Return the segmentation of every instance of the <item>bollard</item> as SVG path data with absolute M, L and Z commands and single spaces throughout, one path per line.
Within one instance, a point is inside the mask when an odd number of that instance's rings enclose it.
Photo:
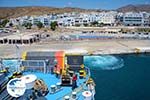
M 77 93 L 76 92 L 72 92 L 72 99 L 76 99 L 77 95 L 76 96 Z
M 51 93 L 55 93 L 56 91 L 56 85 L 51 85 Z
M 60 89 L 61 87 L 61 83 L 59 81 L 57 84 L 56 82 L 57 89 Z
M 65 96 L 64 99 L 65 100 L 69 100 L 69 96 Z
M 89 91 L 86 91 L 82 92 L 82 94 L 83 98 L 84 96 L 84 100 L 92 100 L 92 93 Z

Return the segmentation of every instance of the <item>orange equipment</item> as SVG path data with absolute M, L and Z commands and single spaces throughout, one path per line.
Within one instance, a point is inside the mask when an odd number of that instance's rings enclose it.
M 59 72 L 59 73 L 63 71 L 65 66 L 65 55 L 64 51 L 56 51 L 55 54 L 55 58 L 57 62 L 56 66 L 57 64 L 57 72 Z

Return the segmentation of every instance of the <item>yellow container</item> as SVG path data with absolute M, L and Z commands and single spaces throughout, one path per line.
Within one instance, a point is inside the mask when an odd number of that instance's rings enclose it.
M 86 77 L 86 73 L 85 70 L 80 70 L 79 73 L 79 77 L 81 78 L 85 78 Z
M 23 60 L 26 60 L 27 52 L 23 52 L 22 57 Z

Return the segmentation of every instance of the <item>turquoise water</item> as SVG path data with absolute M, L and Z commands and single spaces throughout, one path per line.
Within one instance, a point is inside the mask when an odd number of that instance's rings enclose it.
M 98 100 L 150 100 L 150 55 L 119 55 L 115 56 L 97 56 L 85 57 L 85 65 L 91 68 L 91 74 L 96 83 L 96 92 L 95 99 Z M 116 67 L 112 65 L 117 65 Z M 118 62 L 119 63 L 118 65 L 116 64 Z M 121 64 L 120 62 L 121 60 Z

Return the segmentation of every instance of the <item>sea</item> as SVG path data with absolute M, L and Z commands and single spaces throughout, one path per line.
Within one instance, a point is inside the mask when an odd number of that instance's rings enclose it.
M 150 100 L 150 54 L 129 54 L 127 55 L 111 55 L 91 56 L 85 56 L 84 59 L 84 64 L 91 69 L 91 76 L 94 80 L 96 84 L 96 91 L 95 100 Z

